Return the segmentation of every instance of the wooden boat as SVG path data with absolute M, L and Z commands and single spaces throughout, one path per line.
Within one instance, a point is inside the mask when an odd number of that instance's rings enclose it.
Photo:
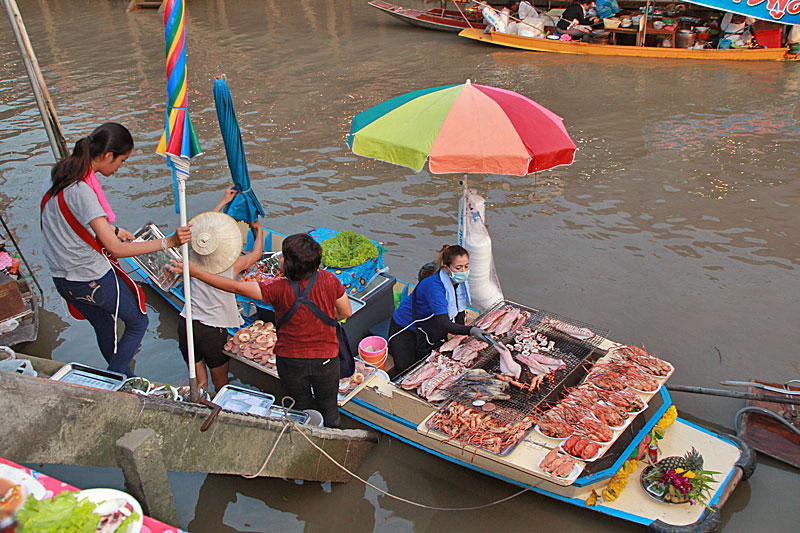
M 693 446 L 706 458 L 706 469 L 720 472 L 706 508 L 700 505 L 673 505 L 654 500 L 640 487 L 639 478 L 646 465 L 644 460 L 631 476 L 627 487 L 616 500 L 587 507 L 585 502 L 593 492 L 600 493 L 673 404 L 662 379 L 660 388 L 653 393 L 642 395 L 648 406 L 621 431 L 602 457 L 595 462 L 585 464 L 581 474 L 570 480 L 553 478 L 542 471 L 538 466 L 543 457 L 560 442 L 531 431 L 507 453 L 499 454 L 469 445 L 463 445 L 453 438 L 432 428 L 431 422 L 442 407 L 401 388 L 382 369 L 369 374 L 360 386 L 345 397 L 340 396 L 340 411 L 371 428 L 385 433 L 421 450 L 458 465 L 546 496 L 570 503 L 588 511 L 595 511 L 643 525 L 654 531 L 713 531 L 719 527 L 719 510 L 740 481 L 749 477 L 755 468 L 755 452 L 737 436 L 719 434 L 679 418 L 668 428 L 660 446 L 665 456 L 682 455 Z M 276 386 L 277 371 L 239 355 L 228 353 L 233 358 L 231 370 L 238 378 L 252 386 L 269 390 Z M 585 361 L 594 362 L 609 357 L 608 349 L 618 344 L 598 335 L 590 344 Z M 584 367 L 578 364 L 558 387 L 576 384 Z M 368 313 L 375 325 L 388 318 L 382 313 L 366 310 L 357 312 L 345 324 L 358 319 L 360 312 Z M 266 241 L 265 250 L 279 249 L 280 235 L 272 232 Z M 179 309 L 177 294 L 168 294 L 151 285 Z M 395 291 L 408 291 L 411 285 L 396 280 Z
M 745 407 L 736 414 L 736 426 L 738 435 L 757 450 L 800 469 L 800 411 L 796 406 L 764 401 L 748 400 Z M 800 398 L 800 388 L 798 380 L 785 385 L 752 379 L 753 384 L 747 392 L 770 395 L 779 398 L 787 398 L 786 393 L 777 392 L 783 389 L 796 398 Z
M 22 343 L 29 342 L 36 340 L 38 336 L 39 318 L 39 301 L 37 295 L 26 278 L 19 278 L 16 281 L 26 309 L 21 313 L 11 318 L 20 324 L 13 330 L 0 334 L 0 346 L 7 346 L 12 347 Z
M 468 28 L 458 33 L 460 37 L 498 46 L 530 51 L 582 55 L 671 59 L 690 59 L 724 61 L 770 61 L 797 60 L 798 56 L 790 54 L 786 48 L 765 48 L 747 49 L 743 48 L 727 49 L 693 49 L 599 44 L 526 37 L 490 31 L 488 34 Z
M 421 11 L 402 7 L 380 0 L 371 0 L 368 4 L 393 17 L 410 25 L 435 30 L 454 32 L 458 32 L 465 28 L 474 28 L 483 30 L 486 26 L 481 17 L 467 23 L 460 11 L 436 8 L 425 11 Z
M 299 435 L 289 438 L 295 431 L 302 431 L 316 445 L 322 447 L 337 461 L 355 470 L 377 442 L 377 436 L 370 431 L 333 429 L 302 424 L 284 432 L 284 423 L 266 418 L 224 411 L 218 413 L 204 432 L 203 426 L 213 412 L 206 406 L 102 389 L 46 379 L 57 373 L 64 363 L 17 353 L 17 359 L 30 359 L 39 377 L 0 372 L 0 423 L 4 429 L 0 437 L 0 446 L 4 456 L 16 462 L 118 467 L 115 451 L 116 441 L 133 430 L 152 429 L 158 435 L 165 468 L 170 471 L 214 473 L 324 481 L 346 482 L 350 478 Z M 274 448 L 271 460 L 263 464 Z

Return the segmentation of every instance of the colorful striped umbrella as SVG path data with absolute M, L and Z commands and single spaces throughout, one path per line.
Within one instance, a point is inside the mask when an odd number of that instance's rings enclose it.
M 177 210 L 180 216 L 180 225 L 185 227 L 187 223 L 185 189 L 185 183 L 189 175 L 189 164 L 192 157 L 202 154 L 197 136 L 188 113 L 187 77 L 185 39 L 185 11 L 184 0 L 167 0 L 165 8 L 165 35 L 168 85 L 168 98 L 165 130 L 155 152 L 166 156 L 171 169 L 176 192 Z M 191 399 L 196 402 L 200 399 L 196 375 L 192 318 L 192 303 L 189 270 L 188 243 L 181 246 L 183 265 L 183 286 L 186 314 L 187 348 Z
M 183 0 L 167 0 L 164 19 L 168 86 L 167 119 L 166 127 L 158 145 L 156 152 L 163 155 L 167 155 L 188 160 L 202 153 L 197 135 L 187 110 L 188 106 L 186 58 L 185 39 L 185 9 Z
M 493 173 L 520 176 L 572 163 L 576 147 L 567 132 L 560 117 L 537 103 L 517 93 L 503 89 L 474 84 L 467 80 L 466 84 L 438 87 L 410 92 L 387 101 L 354 116 L 347 142 L 353 153 L 408 167 L 420 172 L 428 159 L 431 173 Z

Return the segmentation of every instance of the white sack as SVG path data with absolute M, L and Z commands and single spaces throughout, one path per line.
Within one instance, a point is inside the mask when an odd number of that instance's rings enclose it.
M 471 305 L 481 311 L 504 299 L 502 290 L 494 268 L 491 238 L 484 224 L 485 200 L 473 189 L 467 189 L 459 203 L 459 244 L 465 248 L 470 254 L 470 274 L 467 282 L 471 293 Z

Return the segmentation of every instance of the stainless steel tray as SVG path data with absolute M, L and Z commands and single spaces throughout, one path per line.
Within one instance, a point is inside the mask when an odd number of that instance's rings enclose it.
M 231 385 L 224 385 L 214 397 L 213 402 L 220 406 L 225 410 L 254 415 L 268 417 L 276 397 L 269 394 Z
M 113 391 L 117 391 L 127 377 L 123 374 L 107 370 L 99 369 L 89 366 L 77 363 L 70 363 L 65 365 L 49 379 L 53 380 Z
M 169 291 L 181 282 L 181 276 L 168 270 L 166 267 L 172 260 L 180 260 L 181 256 L 172 247 L 165 250 L 161 250 L 147 254 L 136 256 L 128 258 L 146 273 L 151 281 L 164 291 Z M 140 242 L 154 240 L 162 240 L 165 236 L 153 222 L 148 222 L 134 233 L 135 240 Z

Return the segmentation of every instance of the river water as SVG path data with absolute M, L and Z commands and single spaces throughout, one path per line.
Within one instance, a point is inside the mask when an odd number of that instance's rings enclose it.
M 409 280 L 442 244 L 455 242 L 458 176 L 422 173 L 350 155 L 344 141 L 353 115 L 386 99 L 411 90 L 472 80 L 521 92 L 559 114 L 578 147 L 575 163 L 534 177 L 470 176 L 470 182 L 485 198 L 497 269 L 507 297 L 608 329 L 613 340 L 640 343 L 676 364 L 673 383 L 715 387 L 721 379 L 799 379 L 800 253 L 798 168 L 800 73 L 792 63 L 739 64 L 576 57 L 500 50 L 442 33 L 407 27 L 359 1 L 189 0 L 187 24 L 190 110 L 205 153 L 194 161 L 187 203 L 192 214 L 213 208 L 229 179 L 213 102 L 213 76 L 226 73 L 243 133 L 253 185 L 268 212 L 264 225 L 286 234 L 321 226 L 359 231 L 387 243 L 386 262 L 398 277 Z M 121 224 L 132 231 L 150 219 L 164 226 L 176 226 L 170 175 L 154 149 L 162 129 L 166 87 L 162 17 L 152 10 L 125 13 L 126 1 L 22 0 L 19 5 L 70 145 L 103 121 L 121 121 L 133 131 L 137 146 L 124 168 L 104 185 Z M 484 511 L 441 514 L 397 503 L 354 481 L 340 486 L 171 473 L 181 526 L 195 531 L 446 530 L 529 530 L 533 525 L 571 531 L 634 530 L 634 526 L 530 493 Z M 54 161 L 16 48 L 6 22 L 0 24 L 0 195 L 3 215 L 14 230 L 47 293 L 39 340 L 23 348 L 27 353 L 102 366 L 89 326 L 71 321 L 56 295 L 42 255 L 37 213 L 40 187 Z M 435 506 L 471 506 L 503 498 L 516 488 L 450 464 L 384 436 L 358 473 L 393 493 Z M 727 531 L 797 531 L 799 472 L 761 455 L 755 475 L 737 489 L 721 514 Z M 176 340 L 176 312 L 149 292 L 150 327 L 136 361 L 137 374 L 178 384 L 186 379 Z M 730 431 L 740 400 L 673 394 L 681 415 L 717 430 Z M 117 470 L 45 466 L 45 470 L 79 486 L 123 486 Z

